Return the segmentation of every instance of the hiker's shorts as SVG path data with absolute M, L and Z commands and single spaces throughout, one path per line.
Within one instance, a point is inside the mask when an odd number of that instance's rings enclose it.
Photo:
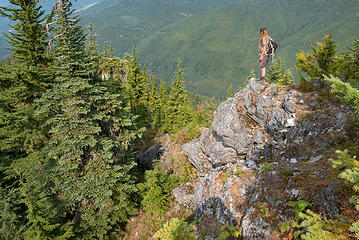
M 260 66 L 261 68 L 266 67 L 269 60 L 269 56 L 265 55 L 263 58 L 262 63 L 261 61 Z

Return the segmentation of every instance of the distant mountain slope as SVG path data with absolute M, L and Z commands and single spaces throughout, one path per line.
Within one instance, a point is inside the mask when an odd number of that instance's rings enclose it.
M 233 84 L 234 88 L 241 84 L 252 68 L 259 72 L 258 65 L 258 31 L 260 27 L 266 26 L 271 36 L 280 44 L 279 53 L 289 66 L 294 66 L 296 59 L 296 53 L 301 49 L 310 49 L 310 45 L 320 40 L 326 34 L 332 32 L 336 41 L 342 46 L 350 46 L 353 38 L 359 38 L 359 16 L 359 4 L 357 0 L 253 0 L 242 3 L 238 3 L 188 18 L 168 26 L 153 34 L 138 45 L 138 55 L 141 62 L 146 63 L 149 70 L 165 80 L 170 79 L 175 69 L 177 57 L 182 57 L 187 88 L 192 92 L 212 96 L 222 97 L 226 96 L 229 85 Z
M 245 0 L 155 0 L 105 0 L 88 10 L 80 13 L 82 23 L 85 25 L 91 22 L 95 25 L 96 32 L 99 36 L 98 41 L 101 47 L 105 41 L 111 41 L 117 55 L 121 55 L 126 52 L 131 50 L 131 48 L 150 35 L 168 25 L 197 14 L 203 12 L 217 8 L 228 4 L 241 2 Z

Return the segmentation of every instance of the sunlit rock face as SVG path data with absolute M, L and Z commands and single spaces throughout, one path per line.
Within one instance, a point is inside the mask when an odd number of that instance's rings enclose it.
M 279 230 L 280 223 L 293 218 L 291 209 L 288 205 L 288 201 L 295 200 L 300 196 L 307 196 L 318 206 L 322 206 L 322 211 L 330 217 L 338 213 L 337 200 L 333 193 L 340 183 L 336 181 L 323 180 L 331 169 L 323 167 L 324 161 L 327 166 L 327 158 L 319 152 L 326 151 L 331 143 L 328 134 L 335 133 L 347 137 L 343 127 L 343 120 L 352 113 L 350 109 L 340 106 L 333 106 L 329 103 L 321 108 L 329 108 L 325 111 L 319 111 L 314 122 L 309 116 L 318 110 L 310 104 L 317 97 L 311 93 L 303 93 L 287 87 L 278 88 L 275 84 L 269 84 L 252 78 L 246 87 L 220 105 L 214 115 L 211 127 L 202 129 L 201 136 L 183 145 L 182 149 L 187 155 L 189 160 L 197 170 L 199 179 L 194 185 L 192 193 L 186 193 L 186 204 L 194 209 L 195 218 L 200 220 L 198 232 L 210 239 L 215 239 L 220 231 L 220 227 L 226 224 L 235 226 L 240 229 L 243 239 L 278 239 L 282 236 Z M 318 184 L 326 186 L 325 191 L 314 187 Z M 181 199 L 178 193 L 181 186 L 177 190 L 177 198 Z

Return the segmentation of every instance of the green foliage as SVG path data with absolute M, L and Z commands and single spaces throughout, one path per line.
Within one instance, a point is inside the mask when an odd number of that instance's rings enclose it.
M 256 78 L 256 75 L 253 68 L 252 68 L 250 72 L 250 73 L 247 78 L 247 82 L 252 78 Z
M 272 168 L 272 163 L 262 163 L 259 168 L 258 170 L 260 171 L 261 170 L 270 171 Z
M 344 52 L 341 56 L 337 58 L 338 60 L 338 71 L 337 76 L 344 81 L 348 82 L 352 85 L 357 88 L 359 88 L 359 40 L 354 40 L 353 42 L 353 46 L 352 48 L 348 48 L 348 51 Z
M 307 208 L 312 206 L 312 203 L 306 201 L 301 199 L 299 197 L 297 201 L 290 201 L 288 206 L 295 207 L 295 215 L 296 221 L 298 221 L 302 219 L 302 217 L 301 213 Z
M 232 87 L 233 89 L 232 85 L 231 83 L 228 89 L 228 93 L 227 98 L 233 97 L 232 96 Z
M 270 212 L 269 211 L 265 206 L 261 204 L 259 207 L 259 210 L 267 217 L 271 216 L 270 215 Z
M 221 226 L 220 229 L 221 232 L 219 236 L 218 235 L 219 240 L 225 240 L 238 238 L 241 234 L 240 233 L 234 226 L 230 226 L 226 224 L 226 225 Z
M 297 221 L 292 220 L 288 220 L 281 224 L 280 229 L 281 233 L 283 233 L 289 231 L 293 231 L 295 229 L 300 228 L 300 226 Z
M 352 184 L 353 184 L 353 189 L 357 192 L 359 192 L 359 162 L 356 158 L 356 156 L 350 156 L 347 150 L 341 151 L 339 150 L 335 152 L 339 155 L 337 160 L 332 159 L 328 159 L 333 163 L 333 167 L 341 169 L 341 168 L 345 167 L 345 170 L 340 173 L 339 177 L 344 179 Z M 350 198 L 350 203 L 354 204 L 357 210 L 359 210 L 359 195 L 355 195 Z M 357 222 L 353 224 L 350 230 L 356 233 L 357 238 L 359 238 L 359 219 Z
M 173 133 L 180 129 L 184 128 L 186 126 L 194 120 L 194 109 L 189 101 L 187 93 L 184 88 L 183 76 L 184 76 L 182 67 L 181 66 L 181 59 L 178 60 L 177 72 L 172 84 L 172 86 L 168 98 L 166 113 L 165 123 L 163 129 L 170 133 Z
M 151 215 L 158 215 L 166 213 L 169 207 L 169 203 L 173 198 L 172 194 L 172 190 L 177 187 L 179 183 L 179 179 L 174 175 L 169 175 L 165 173 L 159 169 L 150 170 L 146 171 L 145 176 L 145 182 L 138 184 L 138 187 L 142 193 L 143 197 L 141 204 L 144 209 Z
M 301 235 L 301 239 L 306 240 L 321 240 L 325 239 L 332 240 L 347 239 L 340 235 L 343 234 L 347 224 L 340 222 L 336 220 L 329 220 L 323 219 L 320 215 L 315 213 L 308 209 L 305 213 L 300 213 L 301 218 L 305 220 L 300 224 L 301 227 L 306 229 L 306 232 Z
M 51 61 L 46 54 L 46 37 L 45 28 L 42 22 L 46 22 L 41 9 L 37 1 L 29 0 L 13 0 L 11 7 L 0 7 L 0 14 L 13 21 L 12 30 L 5 35 L 11 46 L 12 56 L 8 64 L 0 67 L 0 145 L 1 167 L 0 171 L 1 199 L 3 209 L 1 220 L 1 238 L 8 239 L 16 238 L 29 239 L 46 239 L 46 237 L 61 236 L 56 220 L 49 218 L 45 219 L 36 214 L 38 209 L 27 204 L 30 198 L 36 199 L 38 204 L 45 201 L 45 197 L 39 193 L 34 185 L 42 178 L 36 177 L 28 181 L 37 180 L 30 183 L 25 183 L 29 185 L 33 184 L 33 193 L 27 196 L 27 190 L 23 184 L 24 178 L 30 172 L 35 173 L 38 162 L 35 166 L 31 165 L 38 160 L 37 154 L 45 138 L 44 134 L 39 128 L 42 119 L 36 116 L 36 102 L 44 91 L 50 86 L 52 69 L 50 65 Z M 42 228 L 36 236 L 32 234 L 36 227 Z M 48 211 L 43 214 L 50 215 L 55 211 Z M 5 199 L 3 193 L 7 194 Z
M 181 182 L 189 182 L 194 180 L 197 176 L 197 171 L 189 161 L 187 159 L 187 161 L 184 167 L 183 167 L 181 172 L 180 175 Z
M 339 97 L 341 97 L 343 101 L 351 105 L 356 109 L 359 110 L 359 90 L 353 87 L 350 83 L 346 83 L 337 78 L 332 76 L 328 77 L 326 75 L 325 80 L 331 83 L 331 92 L 335 94 L 339 94 Z
M 288 68 L 287 70 L 284 63 L 283 64 L 281 58 L 277 57 L 273 62 L 268 71 L 267 77 L 269 82 L 271 83 L 275 83 L 279 86 L 288 85 L 293 82 L 293 80 L 291 72 Z
M 317 42 L 318 47 L 312 46 L 312 53 L 305 54 L 304 51 L 300 51 L 297 55 L 297 62 L 296 66 L 303 72 L 299 72 L 302 81 L 307 81 L 315 79 L 323 79 L 324 75 L 328 76 L 330 74 L 334 73 L 336 69 L 336 49 L 339 45 L 335 44 L 332 38 L 332 34 L 328 34 L 323 38 L 324 44 L 320 42 Z M 306 73 L 307 77 L 304 75 Z
M 184 219 L 180 220 L 177 218 L 172 218 L 169 223 L 165 223 L 162 228 L 155 233 L 153 237 L 157 239 L 166 240 L 195 240 L 196 238 L 195 233 L 194 235 L 195 228 L 193 225 L 189 224 L 183 220 Z
M 0 184 L 0 204 L 2 208 L 0 211 L 0 239 L 8 239 L 19 240 L 24 238 L 25 223 L 24 225 L 25 220 L 23 217 L 19 196 L 14 189 L 5 189 Z

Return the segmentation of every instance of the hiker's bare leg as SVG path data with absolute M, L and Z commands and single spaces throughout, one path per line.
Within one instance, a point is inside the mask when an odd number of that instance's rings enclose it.
M 261 76 L 262 78 L 260 79 L 264 79 L 266 75 L 266 67 L 262 67 L 261 70 Z

